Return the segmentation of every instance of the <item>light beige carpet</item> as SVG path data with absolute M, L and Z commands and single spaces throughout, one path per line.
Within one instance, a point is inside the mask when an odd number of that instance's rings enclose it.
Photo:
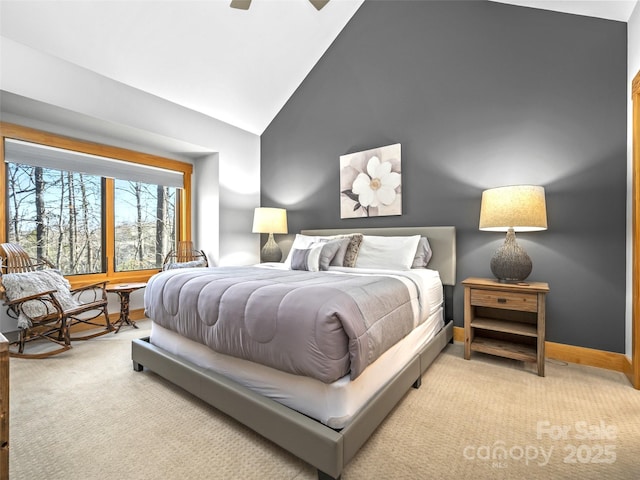
M 547 360 L 547 377 L 539 378 L 532 368 L 517 362 L 476 354 L 468 361 L 463 360 L 461 345 L 450 345 L 425 374 L 421 389 L 412 389 L 345 469 L 343 479 L 640 479 L 640 391 L 633 390 L 623 374 Z M 105 480 L 146 479 L 315 479 L 315 469 L 149 371 L 134 373 L 130 359 L 130 340 L 148 333 L 149 323 L 144 321 L 139 330 L 124 328 L 119 332 L 76 344 L 72 350 L 45 360 L 11 359 L 10 474 L 12 480 L 95 479 Z

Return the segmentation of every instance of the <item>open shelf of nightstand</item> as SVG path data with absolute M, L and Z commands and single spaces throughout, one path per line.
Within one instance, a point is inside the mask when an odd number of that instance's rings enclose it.
M 471 350 L 483 353 L 491 354 L 522 361 L 536 362 L 537 358 L 537 354 L 535 346 L 517 343 L 510 341 L 481 337 L 476 336 L 471 345 Z
M 476 317 L 471 322 L 471 328 L 505 333 L 533 337 L 537 337 L 537 330 L 536 325 L 505 320 L 489 318 Z

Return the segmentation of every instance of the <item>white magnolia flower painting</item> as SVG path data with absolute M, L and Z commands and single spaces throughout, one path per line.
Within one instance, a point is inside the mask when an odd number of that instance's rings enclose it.
M 401 144 L 396 144 L 341 156 L 340 163 L 341 218 L 353 218 L 398 215 L 402 215 L 401 186 Z

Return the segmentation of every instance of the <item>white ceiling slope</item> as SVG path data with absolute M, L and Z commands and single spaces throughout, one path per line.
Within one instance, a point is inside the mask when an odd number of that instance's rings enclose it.
M 259 135 L 263 132 L 365 0 L 331 0 L 320 12 L 306 0 L 253 0 L 249 11 L 229 8 L 230 0 L 105 0 L 101 1 L 85 0 L 0 0 L 0 33 L 4 37 L 185 107 Z M 507 3 L 625 21 L 630 17 L 637 0 L 584 1 L 550 0 L 495 0 Z
M 229 8 L 230 0 L 205 0 L 63 1 L 1 0 L 0 5 L 0 33 L 5 37 L 40 51 L 256 134 L 261 134 L 334 40 L 364 0 L 332 0 L 319 12 L 306 0 L 254 0 L 249 11 Z

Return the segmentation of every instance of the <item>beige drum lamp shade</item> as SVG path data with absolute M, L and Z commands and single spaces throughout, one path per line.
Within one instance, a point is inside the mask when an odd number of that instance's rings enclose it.
M 505 243 L 496 252 L 491 261 L 491 269 L 496 278 L 504 282 L 520 282 L 528 277 L 532 269 L 532 262 L 526 252 L 517 244 L 515 232 L 526 232 L 547 230 L 547 222 L 545 192 L 543 187 L 530 185 L 517 185 L 494 188 L 484 191 L 482 195 L 479 229 L 485 231 L 507 232 Z

